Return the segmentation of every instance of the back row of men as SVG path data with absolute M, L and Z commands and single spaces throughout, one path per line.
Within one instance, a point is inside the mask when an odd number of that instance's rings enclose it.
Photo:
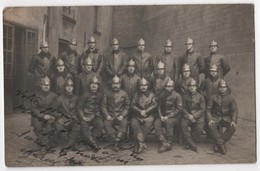
M 114 38 L 111 43 L 112 48 L 112 52 L 106 53 L 104 56 L 96 46 L 96 41 L 94 37 L 90 37 L 88 44 L 89 48 L 80 55 L 76 52 L 77 44 L 76 38 L 71 40 L 66 51 L 62 53 L 58 59 L 52 56 L 48 49 L 48 42 L 42 42 L 40 47 L 41 51 L 38 55 L 32 58 L 29 66 L 29 70 L 34 76 L 36 82 L 39 86 L 39 79 L 47 76 L 50 78 L 54 76 L 56 72 L 62 71 L 62 66 L 65 66 L 65 71 L 74 75 L 78 75 L 84 70 L 83 67 L 88 63 L 87 59 L 90 58 L 92 65 L 92 71 L 105 79 L 110 80 L 116 75 L 119 77 L 126 73 L 127 63 L 131 57 L 135 61 L 136 67 L 136 74 L 149 80 L 155 69 L 156 64 L 160 61 L 166 65 L 166 75 L 176 82 L 181 76 L 182 72 L 181 70 L 184 64 L 189 65 L 191 70 L 191 77 L 199 82 L 199 74 L 204 73 L 206 79 L 209 75 L 210 66 L 214 64 L 217 65 L 218 73 L 219 77 L 222 78 L 230 71 L 230 66 L 227 59 L 222 55 L 217 53 L 218 45 L 216 41 L 212 41 L 209 46 L 211 51 L 209 56 L 204 58 L 194 50 L 194 41 L 190 38 L 187 39 L 186 46 L 186 52 L 180 57 L 176 56 L 174 52 L 172 52 L 173 45 L 171 41 L 167 40 L 164 46 L 164 52 L 159 57 L 152 57 L 152 55 L 145 51 L 145 41 L 141 38 L 137 43 L 137 49 L 131 56 L 127 56 L 124 52 L 119 49 L 119 41 Z M 60 67 L 56 69 L 55 65 Z
M 69 129 L 72 136 L 67 146 L 74 146 L 79 130 L 86 142 L 96 149 L 98 148 L 95 138 L 101 135 L 100 130 L 105 128 L 107 136 L 116 144 L 112 147 L 116 150 L 117 146 L 125 137 L 127 130 L 127 121 L 130 120 L 136 142 L 135 152 L 140 153 L 146 148 L 145 138 L 154 124 L 156 136 L 160 142 L 159 152 L 169 151 L 171 147 L 175 125 L 181 123 L 182 133 L 188 147 L 196 152 L 197 148 L 194 141 L 199 141 L 204 125 L 208 128 L 208 132 L 215 141 L 214 149 L 222 154 L 226 153 L 225 143 L 231 138 L 235 131 L 237 119 L 237 108 L 236 103 L 226 82 L 221 78 L 231 69 L 225 57 L 216 53 L 217 43 L 213 40 L 210 45 L 211 55 L 203 60 L 193 49 L 194 43 L 192 39 L 187 39 L 187 52 L 182 56 L 178 58 L 171 55 L 172 43 L 167 39 L 164 54 L 154 61 L 150 54 L 144 51 L 145 43 L 142 39 L 138 41 L 138 51 L 129 58 L 118 49 L 118 42 L 115 38 L 112 43 L 113 51 L 105 60 L 106 80 L 111 83 L 111 87 L 105 92 L 102 84 L 103 57 L 95 47 L 96 43 L 93 37 L 88 41 L 89 49 L 79 57 L 75 50 L 77 45 L 75 39 L 71 40 L 68 50 L 57 60 L 51 56 L 46 43 L 41 44 L 41 53 L 32 59 L 28 70 L 34 74 L 36 84 L 41 88 L 37 95 L 37 102 L 32 104 L 32 125 L 39 142 L 46 148 L 48 144 L 43 132 L 47 130 L 48 124 L 54 124 L 56 133 L 60 135 Z M 199 75 L 204 71 L 206 79 L 202 81 L 199 90 Z M 220 125 L 227 128 L 223 135 L 217 130 Z M 119 125 L 116 132 L 113 125 Z M 54 64 L 56 67 L 56 71 L 51 70 Z M 56 109 L 53 111 L 45 110 L 49 108 Z M 90 126 L 95 127 L 90 132 Z

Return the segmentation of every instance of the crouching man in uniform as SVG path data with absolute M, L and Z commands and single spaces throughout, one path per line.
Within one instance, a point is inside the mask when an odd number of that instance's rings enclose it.
M 106 132 L 108 136 L 114 144 L 113 146 L 113 150 L 117 151 L 119 150 L 117 144 L 118 143 L 125 139 L 125 137 L 127 129 L 127 117 L 129 110 L 130 106 L 130 102 L 129 98 L 127 94 L 124 90 L 121 89 L 121 80 L 119 77 L 115 76 L 112 80 L 112 90 L 109 90 L 104 94 L 102 102 L 102 112 L 105 118 L 104 123 Z M 115 125 L 119 125 L 117 131 L 112 127 Z
M 205 105 L 205 100 L 203 96 L 199 93 L 197 91 L 197 83 L 193 78 L 189 83 L 188 85 L 189 89 L 189 93 L 185 94 L 183 98 L 183 119 L 181 120 L 181 124 L 183 135 L 184 138 L 186 142 L 187 148 L 191 148 L 191 150 L 196 151 L 198 150 L 194 141 L 199 142 L 200 140 L 200 135 L 202 134 L 204 125 L 205 113 L 206 108 Z M 189 126 L 190 128 L 192 130 L 189 130 Z
M 174 89 L 174 81 L 170 79 L 166 84 L 164 90 L 161 94 L 158 101 L 158 116 L 155 121 L 154 123 L 155 131 L 157 137 L 161 143 L 161 145 L 158 150 L 159 153 L 161 153 L 172 149 L 172 142 L 174 130 L 175 125 L 179 123 L 180 119 L 180 115 L 182 111 L 182 98 L 179 93 L 177 93 Z M 164 135 L 163 126 L 165 129 L 165 133 Z
M 80 127 L 76 112 L 76 105 L 78 100 L 77 96 L 73 94 L 74 82 L 70 79 L 69 79 L 65 81 L 65 91 L 62 95 L 58 97 L 53 106 L 55 106 L 53 108 L 57 110 L 57 114 L 61 115 L 57 117 L 56 120 L 55 124 L 56 132 L 57 133 L 59 138 L 64 139 L 67 141 L 65 145 L 65 149 L 69 148 L 74 149 L 76 149 L 76 146 L 79 134 L 78 133 L 80 129 Z
M 238 111 L 236 102 L 234 98 L 231 94 L 227 84 L 226 81 L 222 80 L 219 83 L 219 93 L 212 96 L 209 101 L 207 106 L 206 117 L 210 131 L 215 141 L 214 149 L 216 152 L 220 152 L 221 154 L 225 155 L 227 151 L 225 145 L 226 142 L 230 140 L 235 132 L 237 125 Z M 221 126 L 226 128 L 225 132 L 221 134 L 219 131 L 219 126 Z
M 137 153 L 141 153 L 146 147 L 145 141 L 145 137 L 150 131 L 150 129 L 153 124 L 155 116 L 157 105 L 157 104 L 154 93 L 150 92 L 148 89 L 148 81 L 144 78 L 142 78 L 139 82 L 139 91 L 135 94 L 131 104 L 132 108 L 132 110 L 134 113 L 133 117 L 131 121 L 131 126 L 133 130 L 134 136 L 137 140 L 137 142 L 135 148 L 135 152 Z
M 55 121 L 55 116 L 53 116 L 52 109 L 52 105 L 54 101 L 55 101 L 57 97 L 54 93 L 50 91 L 50 80 L 47 76 L 43 78 L 42 78 L 40 84 L 41 82 L 41 90 L 40 90 L 36 93 L 36 97 L 34 102 L 32 104 L 31 109 L 31 113 L 32 117 L 31 118 L 31 124 L 34 129 L 34 132 L 37 138 L 37 144 L 41 147 L 40 151 L 43 156 L 44 156 L 49 149 L 52 148 L 52 144 L 54 136 L 54 129 L 52 126 Z
M 93 148 L 94 151 L 99 149 L 95 139 L 101 136 L 102 135 L 103 125 L 103 119 L 101 115 L 101 109 L 100 111 L 101 106 L 102 96 L 99 89 L 100 81 L 95 75 L 90 82 L 89 87 L 90 91 L 89 92 L 85 92 L 80 98 L 78 103 L 77 110 L 78 115 L 81 125 L 81 133 L 83 137 L 83 139 L 89 146 Z M 92 130 L 91 131 L 90 127 L 93 126 Z

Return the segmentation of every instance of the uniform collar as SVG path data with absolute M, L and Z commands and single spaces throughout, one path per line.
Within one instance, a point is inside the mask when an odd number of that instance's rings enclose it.
M 114 54 L 118 54 L 120 52 L 119 48 L 118 50 L 112 50 L 113 55 Z
M 45 53 L 41 51 L 39 54 L 39 57 L 43 58 L 46 57 L 49 59 L 50 59 L 51 55 L 48 51 L 48 53 Z
M 69 46 L 67 49 L 67 53 L 69 54 L 73 53 L 76 57 L 78 54 L 76 50 L 72 50 Z
M 220 78 L 218 76 L 214 77 L 213 78 L 210 74 L 210 77 L 209 77 L 211 81 L 215 82 L 216 81 Z
M 194 49 L 192 52 L 189 52 L 187 49 L 186 52 L 187 55 L 192 55 L 194 53 Z
M 95 49 L 91 51 L 89 47 L 85 52 L 85 54 L 94 53 L 96 53 L 100 50 L 96 48 Z
M 210 54 L 211 56 L 217 54 L 217 52 L 210 52 Z
M 135 72 L 133 73 L 131 73 L 127 72 L 128 77 L 132 77 L 131 78 L 135 76 Z
M 156 78 L 163 80 L 166 78 L 166 74 L 165 74 L 160 77 L 159 78 L 158 74 L 156 74 Z

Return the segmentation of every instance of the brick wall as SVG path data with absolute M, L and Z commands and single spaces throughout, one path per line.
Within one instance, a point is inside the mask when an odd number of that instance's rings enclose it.
M 121 33 L 120 39 L 129 41 L 129 34 L 134 43 L 141 37 L 145 38 L 147 46 L 146 50 L 156 56 L 163 51 L 163 46 L 166 39 L 171 39 L 174 44 L 174 50 L 177 55 L 182 55 L 185 51 L 184 43 L 189 36 L 195 41 L 195 45 L 196 51 L 200 52 L 202 56 L 207 56 L 209 53 L 208 45 L 213 39 L 219 43 L 219 53 L 224 54 L 228 59 L 231 66 L 231 70 L 226 77 L 232 89 L 232 93 L 236 97 L 239 110 L 239 117 L 255 120 L 255 102 L 254 59 L 254 5 L 177 5 L 175 6 L 147 6 L 142 9 L 139 9 L 141 16 L 128 20 L 128 16 L 117 16 L 116 18 L 118 22 L 113 22 L 114 27 L 117 32 Z M 130 25 L 129 22 L 134 23 L 139 23 L 140 26 L 135 25 L 135 31 L 139 28 L 143 29 L 137 34 L 132 34 L 131 31 L 126 29 Z M 135 7 L 124 7 L 125 10 L 136 11 Z M 118 14 L 122 14 L 124 10 Z M 116 7 L 114 14 L 117 9 Z

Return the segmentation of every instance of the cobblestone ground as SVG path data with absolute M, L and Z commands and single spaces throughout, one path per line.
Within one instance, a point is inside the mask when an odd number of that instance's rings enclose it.
M 99 152 L 95 153 L 90 150 L 87 150 L 83 152 L 75 151 L 69 151 L 65 156 L 60 156 L 60 148 L 54 148 L 52 152 L 47 154 L 44 158 L 40 158 L 38 151 L 33 152 L 33 150 L 37 149 L 37 145 L 34 143 L 35 137 L 32 131 L 24 135 L 20 134 L 29 130 L 30 130 L 30 116 L 27 114 L 12 114 L 5 117 L 5 162 L 7 166 L 53 166 L 76 165 L 148 165 L 155 164 L 157 165 L 162 164 L 166 165 L 179 164 L 211 164 L 234 163 L 254 163 L 256 160 L 256 151 L 255 122 L 239 119 L 237 130 L 231 141 L 227 143 L 228 153 L 224 156 L 213 152 L 212 145 L 209 140 L 208 141 L 204 135 L 202 142 L 198 146 L 198 152 L 195 152 L 188 150 L 176 143 L 173 146 L 173 150 L 160 154 L 157 152 L 158 148 L 158 144 L 153 135 L 148 138 L 147 148 L 145 152 L 139 155 L 133 154 L 131 147 L 134 144 L 131 142 L 127 142 L 122 145 L 123 149 L 118 152 L 113 152 L 108 146 L 111 145 L 107 142 L 99 142 L 100 147 L 102 148 Z

